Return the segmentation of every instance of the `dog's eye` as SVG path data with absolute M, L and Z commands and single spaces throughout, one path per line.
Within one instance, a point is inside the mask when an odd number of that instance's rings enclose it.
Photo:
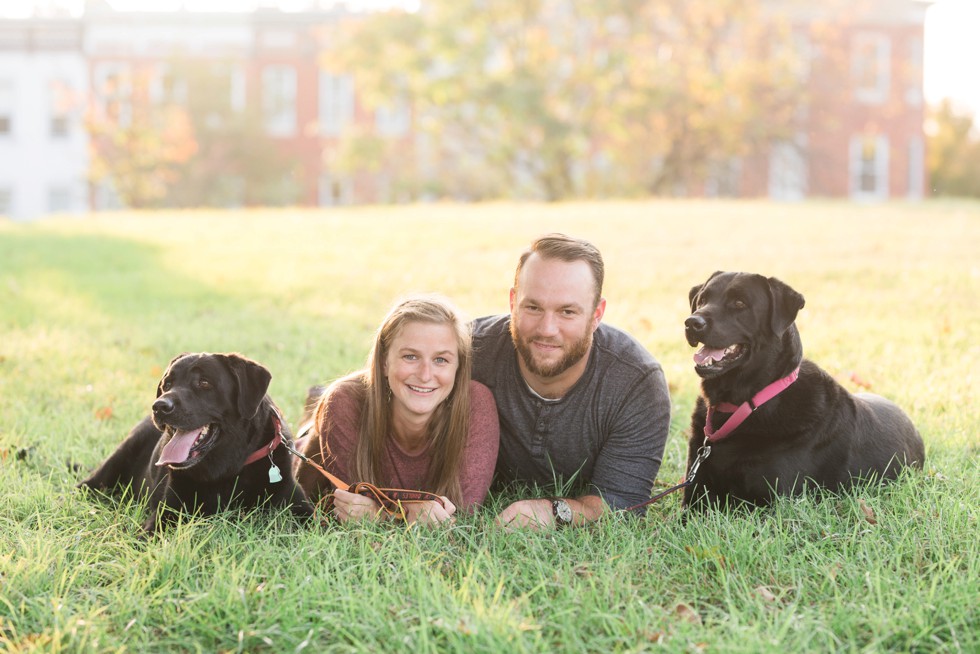
M 734 300 L 731 304 L 731 308 L 738 310 L 742 310 L 747 308 L 747 304 L 741 300 Z
M 163 382 L 162 386 L 162 390 L 166 392 L 167 391 L 169 391 L 172 385 L 172 383 L 168 380 L 167 380 Z
M 199 389 L 204 390 L 211 388 L 211 384 L 206 378 L 202 378 L 198 380 L 197 385 Z

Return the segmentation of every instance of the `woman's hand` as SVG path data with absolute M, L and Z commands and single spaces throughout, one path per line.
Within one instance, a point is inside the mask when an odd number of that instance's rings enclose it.
M 456 511 L 455 505 L 445 496 L 440 496 L 442 503 L 434 501 L 415 502 L 405 505 L 406 518 L 408 523 L 415 523 L 429 525 L 439 524 L 453 520 L 453 516 Z
M 334 490 L 333 513 L 339 521 L 344 522 L 349 520 L 372 519 L 376 520 L 384 515 L 381 506 L 372 498 L 362 495 L 349 492 L 345 490 L 338 489 Z

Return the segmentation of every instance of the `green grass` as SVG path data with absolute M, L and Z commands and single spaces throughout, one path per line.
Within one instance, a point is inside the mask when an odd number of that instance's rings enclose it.
M 978 509 L 980 502 L 978 375 L 980 348 L 980 203 L 863 206 L 832 203 L 785 205 L 750 202 L 638 202 L 558 205 L 444 205 L 346 210 L 121 214 L 0 225 L 0 651 L 471 652 L 772 652 L 977 652 L 980 648 Z M 677 495 L 658 503 L 641 522 L 613 517 L 586 529 L 547 533 L 505 533 L 493 527 L 492 516 L 510 497 L 493 497 L 488 509 L 450 529 L 408 529 L 369 525 L 316 529 L 268 512 L 190 518 L 146 543 L 136 538 L 144 507 L 130 499 L 102 503 L 73 489 L 82 472 L 100 462 L 146 411 L 162 368 L 181 351 L 239 351 L 263 363 L 274 373 L 270 392 L 295 426 L 307 387 L 362 366 L 373 330 L 394 299 L 413 290 L 446 292 L 471 317 L 505 310 L 517 256 L 533 237 L 555 229 L 592 239 L 606 256 L 607 321 L 634 333 L 664 365 L 675 407 L 660 481 L 673 482 L 683 474 L 687 425 L 698 385 L 682 329 L 689 288 L 717 269 L 751 270 L 781 277 L 808 300 L 798 320 L 806 353 L 853 391 L 867 386 L 905 406 L 926 440 L 927 468 L 885 488 L 857 488 L 841 496 L 787 500 L 758 513 L 716 513 L 681 523 Z

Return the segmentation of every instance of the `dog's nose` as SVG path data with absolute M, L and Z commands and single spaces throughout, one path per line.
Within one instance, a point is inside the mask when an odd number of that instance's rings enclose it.
M 154 414 L 167 415 L 173 411 L 175 407 L 173 400 L 170 398 L 162 396 L 153 403 L 152 408 Z
M 707 323 L 704 318 L 698 315 L 692 315 L 685 320 L 685 328 L 690 331 L 700 335 L 707 327 Z

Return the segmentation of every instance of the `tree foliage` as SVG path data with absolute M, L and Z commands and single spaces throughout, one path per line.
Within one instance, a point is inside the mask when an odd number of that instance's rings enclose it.
M 976 125 L 972 116 L 967 113 L 959 113 L 948 99 L 930 109 L 927 149 L 927 164 L 930 184 L 934 194 L 943 196 L 980 197 L 980 125 Z
M 137 111 L 131 119 L 120 123 L 118 116 L 89 116 L 87 126 L 91 139 L 91 180 L 96 183 L 108 183 L 121 203 L 126 207 L 141 208 L 159 206 L 163 203 L 170 189 L 180 175 L 180 167 L 192 157 L 197 149 L 190 120 L 186 112 L 176 106 L 152 112 Z
M 415 130 L 423 145 L 415 153 L 429 185 L 442 194 L 463 197 L 521 196 L 557 199 L 598 194 L 683 193 L 708 179 L 712 166 L 751 154 L 766 143 L 789 134 L 801 89 L 789 30 L 759 10 L 758 0 L 631 0 L 491 2 L 484 0 L 424 0 L 418 13 L 393 12 L 368 17 L 356 24 L 324 59 L 324 64 L 354 72 L 359 95 L 370 106 L 406 100 L 415 110 Z
M 148 90 L 153 80 L 151 71 L 135 79 L 130 120 L 121 123 L 112 113 L 90 119 L 88 128 L 92 139 L 93 181 L 109 183 L 122 203 L 130 208 L 167 207 L 277 205 L 295 202 L 299 190 L 288 174 L 289 167 L 264 128 L 259 112 L 246 103 L 244 107 L 236 107 L 232 101 L 231 64 L 223 61 L 199 62 L 175 58 L 167 63 L 164 90 L 154 98 Z M 156 84 L 160 86 L 159 70 Z

